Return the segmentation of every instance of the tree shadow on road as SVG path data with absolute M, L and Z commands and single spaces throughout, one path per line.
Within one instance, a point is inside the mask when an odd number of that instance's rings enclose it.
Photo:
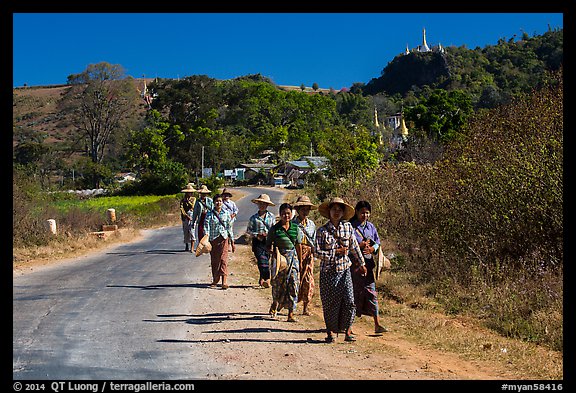
M 188 283 L 184 284 L 163 284 L 141 285 L 108 285 L 105 287 L 112 288 L 126 288 L 148 290 L 153 290 L 171 288 L 210 288 L 209 283 Z
M 238 312 L 236 313 L 218 313 L 196 314 L 159 314 L 157 317 L 166 319 L 152 320 L 143 320 L 146 322 L 184 322 L 188 324 L 201 325 L 219 323 L 227 321 L 250 320 L 265 320 L 269 319 L 267 314 L 248 312 Z
M 274 343 L 282 343 L 305 344 L 324 344 L 326 343 L 324 339 L 314 339 L 309 337 L 305 339 L 275 339 L 253 338 L 222 338 L 218 339 L 196 340 L 187 340 L 167 339 L 163 339 L 157 340 L 157 342 L 164 343 L 184 343 L 188 344 L 199 343 L 221 343 L 244 342 Z

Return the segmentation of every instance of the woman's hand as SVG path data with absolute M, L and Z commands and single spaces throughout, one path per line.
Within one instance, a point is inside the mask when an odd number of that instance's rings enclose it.
M 373 246 L 368 245 L 362 250 L 364 255 L 369 255 L 373 254 L 375 249 L 374 248 Z
M 361 275 L 362 276 L 366 276 L 367 274 L 367 269 L 365 265 L 361 265 L 358 269 Z

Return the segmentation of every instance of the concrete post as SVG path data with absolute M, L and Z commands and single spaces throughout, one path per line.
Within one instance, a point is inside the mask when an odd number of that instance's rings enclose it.
M 49 219 L 46 221 L 46 225 L 47 229 L 52 233 L 50 234 L 56 235 L 57 233 L 56 220 L 54 219 Z
M 116 220 L 115 209 L 111 208 L 107 210 L 107 218 L 109 223 L 112 224 L 116 222 Z

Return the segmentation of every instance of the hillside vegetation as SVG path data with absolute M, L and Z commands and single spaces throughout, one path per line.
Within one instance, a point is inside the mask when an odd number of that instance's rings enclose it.
M 467 136 L 462 142 L 450 144 L 442 159 L 432 164 L 417 165 L 413 163 L 385 164 L 373 171 L 366 171 L 338 180 L 331 193 L 344 196 L 351 201 L 366 199 L 374 204 L 373 218 L 382 236 L 388 241 L 389 250 L 401 254 L 394 261 L 394 270 L 410 273 L 415 283 L 424 286 L 431 297 L 440 302 L 447 313 L 468 315 L 481 318 L 486 325 L 506 335 L 544 344 L 561 352 L 563 343 L 563 89 L 561 73 L 553 84 L 511 104 L 478 114 L 470 121 Z M 308 193 L 315 193 L 315 188 L 309 188 Z M 395 288 L 388 288 L 392 297 Z

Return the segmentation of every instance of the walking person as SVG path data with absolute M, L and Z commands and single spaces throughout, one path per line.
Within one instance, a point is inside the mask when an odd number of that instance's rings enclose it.
M 376 228 L 373 223 L 369 221 L 372 209 L 371 205 L 368 201 L 362 200 L 357 202 L 355 209 L 355 216 L 351 223 L 354 229 L 354 233 L 362 253 L 366 268 L 366 274 L 362 274 L 358 269 L 352 269 L 352 279 L 354 291 L 354 297 L 356 308 L 356 316 L 360 317 L 364 315 L 372 316 L 374 321 L 374 330 L 376 334 L 387 332 L 389 330 L 380 324 L 379 317 L 378 294 L 376 288 L 374 272 L 375 265 L 375 255 L 380 245 L 380 239 Z
M 193 210 L 196 200 L 193 194 L 196 190 L 193 183 L 188 183 L 186 187 L 180 191 L 184 193 L 184 195 L 180 201 L 180 205 L 179 207 L 181 216 L 183 235 L 185 247 L 185 251 L 189 251 L 193 252 L 195 240 L 194 231 L 192 222 L 192 218 Z
M 233 196 L 229 190 L 225 188 L 222 192 L 221 194 L 223 198 L 223 209 L 225 209 L 230 214 L 231 220 L 231 230 L 233 233 L 233 225 L 236 219 L 239 210 L 236 204 L 233 200 L 231 200 L 232 196 Z
M 316 226 L 313 220 L 308 217 L 311 210 L 317 209 L 317 205 L 312 204 L 308 196 L 299 196 L 293 206 L 297 214 L 292 220 L 296 224 L 303 233 L 303 239 L 301 245 L 302 249 L 300 263 L 300 275 L 298 297 L 298 302 L 302 302 L 303 306 L 302 315 L 310 315 L 309 306 L 313 297 L 315 287 L 314 276 L 314 256 L 316 236 Z
M 258 206 L 258 211 L 250 217 L 247 227 L 246 232 L 252 239 L 252 251 L 255 255 L 259 272 L 259 285 L 264 288 L 270 287 L 270 273 L 269 254 L 266 245 L 266 238 L 271 227 L 275 224 L 276 220 L 274 214 L 267 210 L 269 206 L 275 206 L 267 194 L 262 194 L 250 201 Z
M 222 290 L 228 289 L 227 277 L 228 275 L 228 249 L 230 244 L 232 252 L 235 252 L 234 238 L 231 227 L 232 220 L 229 213 L 223 207 L 223 198 L 220 194 L 213 197 L 214 209 L 208 211 L 203 224 L 203 229 L 204 233 L 208 234 L 208 239 L 211 245 L 211 249 L 210 253 L 212 274 L 213 280 L 210 286 L 215 288 L 222 278 Z
M 269 252 L 275 254 L 275 264 L 280 263 L 279 259 L 283 257 L 286 262 L 285 266 L 278 266 L 278 268 L 272 268 L 272 296 L 273 300 L 269 312 L 272 317 L 276 316 L 277 312 L 284 308 L 288 310 L 287 322 L 296 322 L 294 315 L 297 305 L 299 285 L 299 275 L 301 255 L 301 243 L 303 238 L 303 234 L 296 223 L 291 221 L 293 207 L 288 203 L 283 203 L 279 209 L 280 220 L 272 226 L 267 236 L 266 245 Z
M 212 199 L 208 196 L 212 192 L 205 186 L 207 185 L 202 185 L 200 189 L 196 190 L 200 197 L 196 201 L 193 211 L 192 220 L 192 231 L 194 232 L 197 226 L 198 238 L 199 240 L 203 238 L 205 234 L 204 229 L 204 223 L 206 215 L 208 211 L 214 209 L 214 204 Z
M 327 335 L 325 340 L 330 343 L 335 341 L 332 333 L 345 332 L 345 341 L 356 341 L 351 331 L 355 315 L 355 307 L 351 274 L 352 258 L 356 266 L 365 273 L 365 263 L 352 226 L 347 220 L 351 219 L 354 215 L 354 208 L 341 198 L 336 197 L 322 203 L 318 208 L 320 214 L 330 220 L 318 229 L 316 235 L 317 256 L 320 260 L 320 292 Z

